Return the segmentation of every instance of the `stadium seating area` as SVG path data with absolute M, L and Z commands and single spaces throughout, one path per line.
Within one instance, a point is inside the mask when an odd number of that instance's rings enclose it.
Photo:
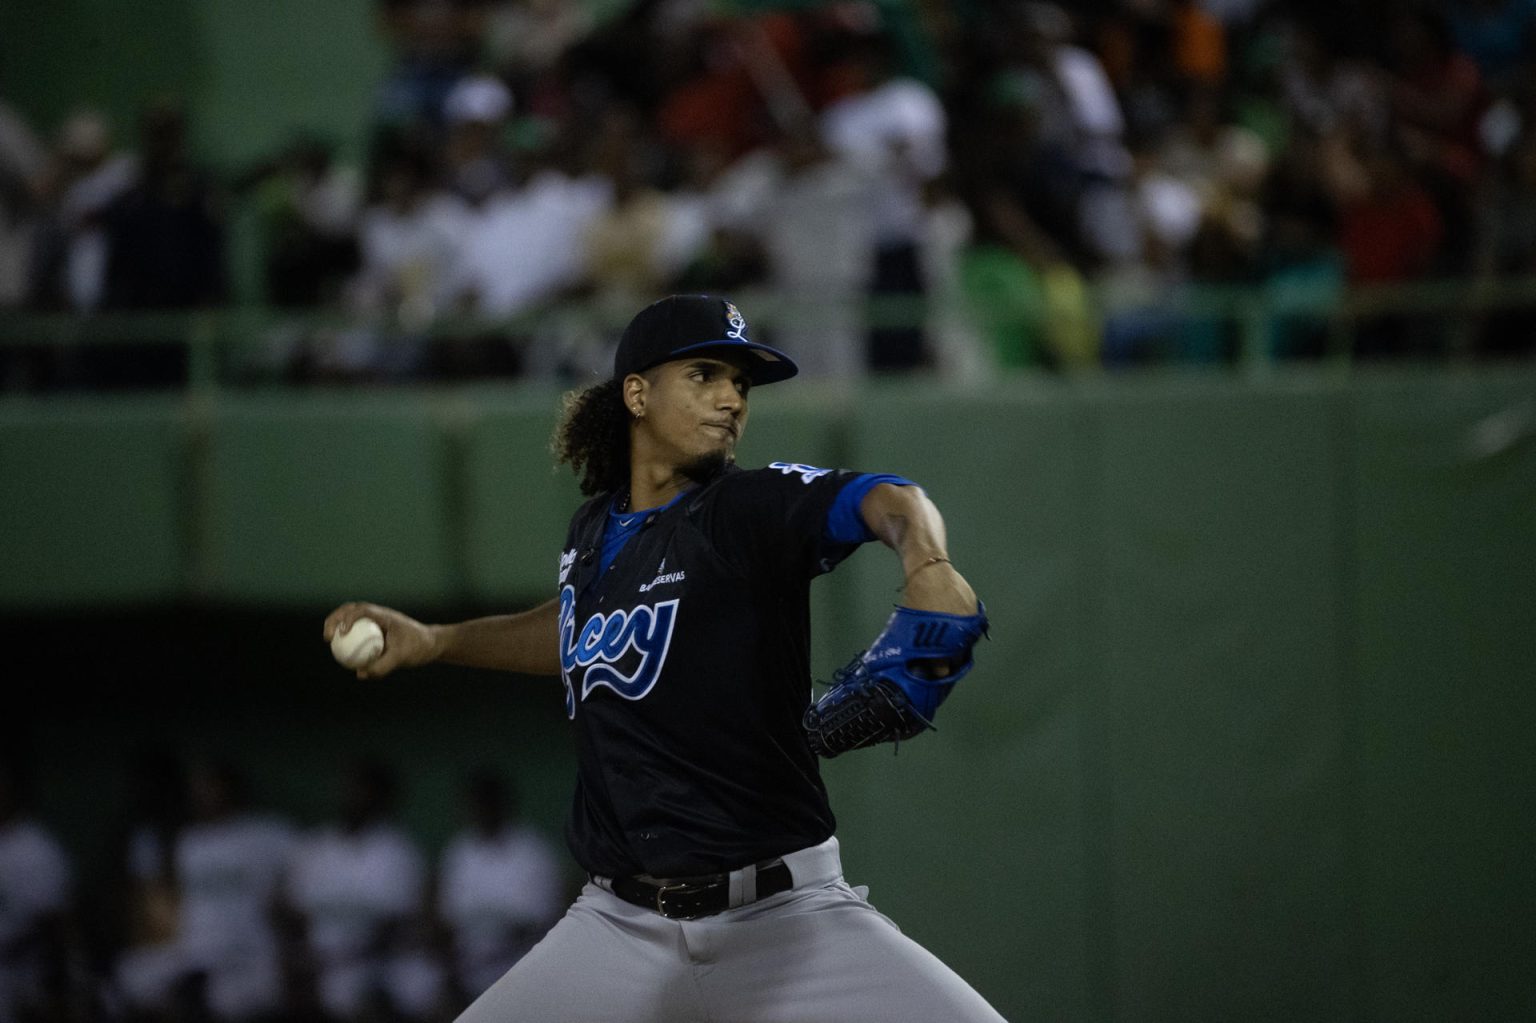
M 1328 319 L 1353 293 L 1432 282 L 1452 296 L 1470 279 L 1517 292 L 1454 330 L 1394 305 L 1354 321 L 1342 345 L 1352 357 L 1504 357 L 1532 351 L 1532 299 L 1518 291 L 1536 265 L 1536 75 L 1530 43 L 1536 8 L 1524 0 L 1463 0 L 1435 4 L 1124 0 L 1061 7 L 1042 2 L 758 4 L 631 3 L 606 12 L 574 0 L 380 0 L 375 24 L 395 56 L 376 87 L 365 157 L 354 166 L 321 138 L 300 138 L 258 165 L 214 174 L 190 149 L 185 107 L 160 101 L 145 109 L 133 148 L 117 142 L 129 129 L 85 108 L 48 133 L 0 101 L 0 309 L 97 313 L 215 307 L 236 301 L 230 282 L 230 221 L 237 211 L 258 225 L 259 303 L 295 316 L 247 341 L 229 373 L 252 380 L 408 380 L 527 376 L 566 381 L 603 366 L 612 327 L 650 297 L 684 289 L 752 294 L 779 342 L 819 376 L 917 370 L 973 377 L 1000 365 L 1050 368 L 1232 362 L 1246 343 L 1272 359 L 1312 358 L 1341 347 Z M 140 344 L 85 354 L 10 350 L 1 382 L 9 389 L 166 383 L 186 373 L 180 348 Z M 1270 311 L 1256 339 L 1225 314 L 1197 316 L 1201 298 L 1236 288 Z M 597 324 L 547 315 L 555 306 L 597 311 Z

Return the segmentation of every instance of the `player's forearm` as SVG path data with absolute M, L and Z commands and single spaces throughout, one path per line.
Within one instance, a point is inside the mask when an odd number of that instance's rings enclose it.
M 526 612 L 479 618 L 457 623 L 431 626 L 436 660 L 463 666 L 486 668 L 533 675 L 559 675 L 557 602 L 552 600 Z
M 938 509 L 919 487 L 879 484 L 861 501 L 860 510 L 866 524 L 878 539 L 896 552 L 901 559 L 904 578 L 903 603 L 910 608 L 957 614 L 973 614 L 978 607 L 975 592 L 949 561 L 945 525 Z

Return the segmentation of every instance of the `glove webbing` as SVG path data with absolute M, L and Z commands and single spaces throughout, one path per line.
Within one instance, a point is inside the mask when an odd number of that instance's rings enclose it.
M 926 729 L 936 730 L 936 725 L 917 711 L 900 688 L 887 680 L 865 676 L 861 690 L 869 694 L 866 699 L 849 699 L 824 709 L 818 717 L 818 727 L 810 736 L 813 753 L 830 758 L 840 753 L 892 740 L 898 749 L 901 740 L 915 735 Z M 834 672 L 833 687 L 861 674 L 862 652 L 846 666 Z

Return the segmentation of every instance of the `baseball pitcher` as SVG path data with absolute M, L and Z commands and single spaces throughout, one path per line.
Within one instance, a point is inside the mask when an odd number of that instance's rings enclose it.
M 576 511 L 558 559 L 555 598 L 525 613 L 431 626 L 377 605 L 347 603 L 325 619 L 325 639 L 367 616 L 384 628 L 384 651 L 357 673 L 367 679 L 434 660 L 559 678 L 576 738 L 578 773 L 566 830 L 568 845 L 590 882 L 548 935 L 465 1011 L 462 1021 L 802 1021 L 806 1023 L 965 1023 L 1002 1019 L 982 997 L 845 883 L 819 758 L 919 734 L 972 663 L 972 648 L 987 629 L 984 608 L 948 558 L 943 520 L 923 491 L 906 479 L 782 462 L 751 471 L 735 467 L 733 453 L 746 426 L 751 388 L 793 377 L 797 368 L 788 355 L 755 341 L 736 306 L 713 296 L 671 296 L 640 311 L 622 334 L 611 379 L 569 397 L 555 440 L 556 456 L 575 471 L 590 499 Z M 872 539 L 896 552 L 906 573 L 901 603 L 876 639 L 813 701 L 809 665 L 809 583 Z

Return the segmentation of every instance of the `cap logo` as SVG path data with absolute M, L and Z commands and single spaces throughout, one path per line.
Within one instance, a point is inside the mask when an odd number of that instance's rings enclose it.
M 724 302 L 727 315 L 727 319 L 731 329 L 726 332 L 726 337 L 739 341 L 748 341 L 745 335 L 747 328 L 747 324 L 744 318 L 733 304 L 729 302 Z

